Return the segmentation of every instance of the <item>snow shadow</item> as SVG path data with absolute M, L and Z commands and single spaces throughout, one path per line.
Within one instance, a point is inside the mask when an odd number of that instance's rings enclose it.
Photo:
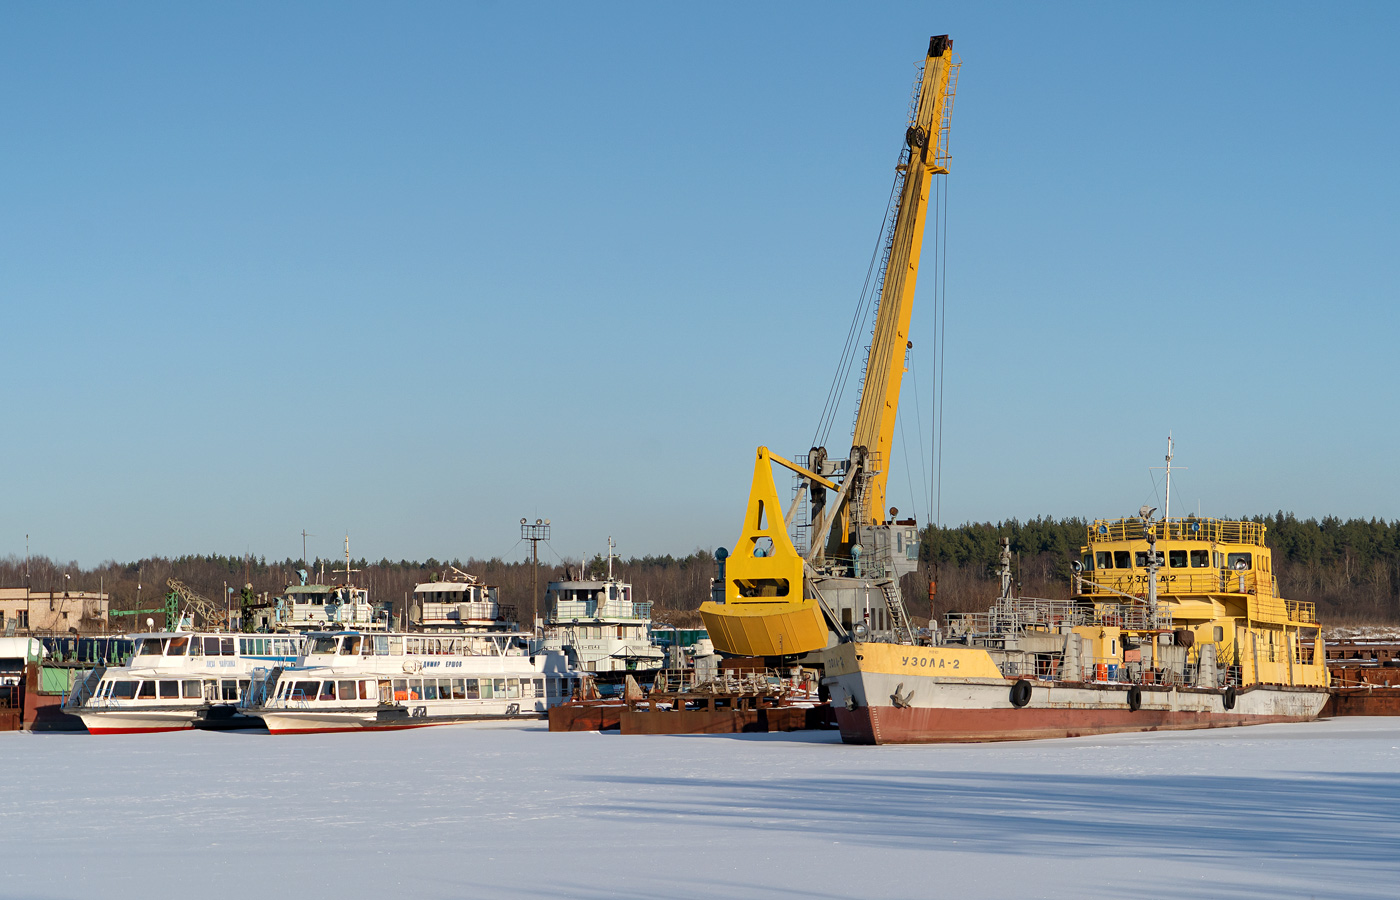
M 1300 773 L 1285 777 L 1226 775 L 1179 777 L 1055 773 L 902 771 L 890 773 L 768 779 L 596 775 L 584 779 L 613 786 L 609 799 L 590 810 L 597 817 L 674 823 L 678 815 L 722 828 L 803 833 L 842 842 L 894 848 L 1065 857 L 1144 854 L 1163 861 L 1198 862 L 1270 857 L 1397 869 L 1396 845 L 1400 842 L 1400 776 L 1384 773 Z

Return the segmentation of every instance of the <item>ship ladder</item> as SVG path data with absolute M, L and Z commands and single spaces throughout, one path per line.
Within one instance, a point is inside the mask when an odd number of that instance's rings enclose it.
M 879 585 L 884 596 L 897 639 L 902 643 L 914 645 L 914 636 L 898 584 L 893 580 L 885 580 Z
M 85 677 L 75 682 L 67 699 L 63 704 L 63 708 L 75 708 L 81 706 L 93 696 L 107 667 L 98 665 L 88 672 Z

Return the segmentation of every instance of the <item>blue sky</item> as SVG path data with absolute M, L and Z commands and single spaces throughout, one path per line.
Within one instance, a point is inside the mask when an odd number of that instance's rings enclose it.
M 1120 515 L 1161 500 L 1147 467 L 1160 464 L 1168 430 L 1178 439 L 1176 504 L 1220 516 L 1288 509 L 1303 515 L 1400 517 L 1397 324 L 1400 66 L 1392 47 L 1400 22 L 1395 5 L 1043 4 L 415 5 L 308 4 L 5 5 L 0 17 L 0 288 L 5 422 L 0 555 L 34 552 L 81 562 L 206 552 L 299 557 L 303 527 L 314 554 L 335 555 L 348 531 L 356 557 L 519 556 L 518 518 L 550 517 L 557 554 L 597 553 L 613 534 L 624 556 L 729 546 L 737 535 L 756 445 L 804 453 L 816 426 L 883 213 L 914 75 L 930 34 L 949 32 L 964 63 L 951 129 L 942 521 Z M 924 279 L 914 314 L 919 410 L 908 379 L 902 412 L 910 451 L 891 460 L 890 503 L 929 516 L 916 433 L 929 427 L 932 282 Z M 842 455 L 854 406 L 849 397 L 830 443 Z

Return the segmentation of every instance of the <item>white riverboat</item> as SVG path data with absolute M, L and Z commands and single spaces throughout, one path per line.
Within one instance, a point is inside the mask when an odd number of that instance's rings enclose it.
M 466 632 L 515 630 L 518 626 L 516 622 L 516 606 L 500 604 L 498 587 L 486 584 L 476 577 L 450 565 L 441 578 L 416 585 L 409 611 L 411 626 L 416 630 L 439 632 Z
M 574 666 L 584 672 L 602 674 L 617 672 L 619 681 L 628 672 L 653 672 L 666 666 L 665 651 L 654 641 L 652 633 L 652 603 L 634 599 L 633 586 L 615 578 L 612 571 L 614 545 L 610 536 L 606 575 L 602 579 L 575 578 L 549 583 L 546 594 L 542 645 L 544 649 L 564 652 Z
M 485 632 L 458 634 L 337 632 L 310 635 L 305 653 L 297 664 L 255 674 L 252 687 L 239 706 L 246 715 L 258 716 L 273 734 L 399 729 L 491 719 L 542 716 L 569 697 L 578 677 L 558 651 L 530 654 L 528 635 L 514 632 Z
M 249 687 L 253 671 L 294 663 L 303 653 L 305 637 L 295 634 L 257 635 L 217 632 L 175 631 L 140 633 L 129 636 L 135 643 L 132 657 L 125 667 L 97 667 L 75 686 L 63 706 L 65 711 L 79 717 L 91 734 L 115 734 L 175 731 L 227 720 Z

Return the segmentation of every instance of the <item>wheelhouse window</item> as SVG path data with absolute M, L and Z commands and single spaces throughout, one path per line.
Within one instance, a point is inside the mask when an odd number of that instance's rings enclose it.
M 1208 568 L 1210 565 L 1210 551 L 1203 549 L 1199 550 L 1193 550 L 1189 551 L 1190 559 L 1190 566 L 1193 568 Z
M 141 656 L 158 656 L 162 654 L 163 650 L 163 640 L 156 638 L 147 638 L 139 641 L 136 651 L 136 655 Z
M 1252 569 L 1252 554 L 1247 552 L 1227 553 L 1226 562 L 1226 567 L 1232 570 L 1241 571 Z
M 1098 551 L 1095 555 L 1095 566 L 1099 569 L 1110 569 L 1114 568 L 1113 559 L 1113 554 L 1109 551 Z
M 360 655 L 361 639 L 360 635 L 349 635 L 341 639 L 340 655 Z
M 309 651 L 310 655 L 334 655 L 337 651 L 337 639 L 332 636 L 315 636 L 310 641 L 310 647 Z
M 1135 555 L 1135 565 L 1139 568 L 1146 568 L 1149 562 L 1148 555 L 1148 551 L 1137 551 Z M 1159 566 L 1165 566 L 1165 560 L 1163 551 L 1155 551 L 1156 563 Z
M 191 639 L 188 635 L 176 636 L 170 640 L 166 655 L 171 656 L 184 656 L 188 654 Z
M 1168 563 L 1171 568 L 1184 568 L 1188 566 L 1188 550 L 1180 549 L 1182 550 L 1168 550 Z
M 1129 551 L 1125 550 L 1118 550 L 1113 552 L 1114 567 L 1124 569 L 1132 568 L 1131 555 Z

